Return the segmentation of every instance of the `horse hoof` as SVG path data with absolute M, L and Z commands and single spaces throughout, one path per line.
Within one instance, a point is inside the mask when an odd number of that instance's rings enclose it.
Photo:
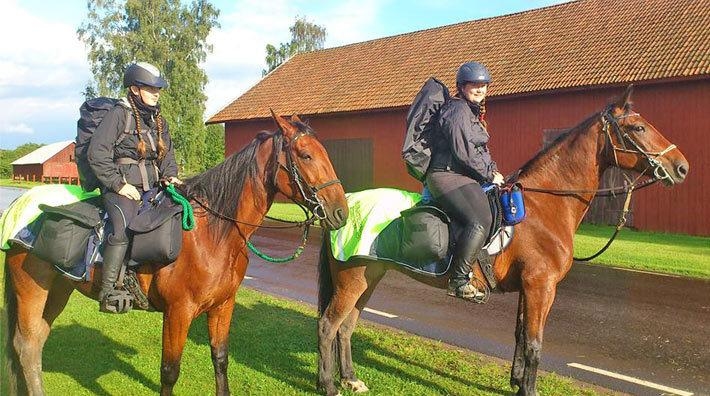
M 344 387 L 351 390 L 356 393 L 363 393 L 369 391 L 369 389 L 362 380 L 344 380 L 341 382 L 343 386 Z

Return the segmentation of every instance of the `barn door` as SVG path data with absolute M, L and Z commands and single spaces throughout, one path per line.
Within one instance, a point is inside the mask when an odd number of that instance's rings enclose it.
M 362 190 L 372 188 L 373 184 L 373 148 L 371 139 L 331 139 L 322 142 L 328 153 L 336 173 L 341 181 L 346 192 L 353 192 Z
M 615 196 L 599 196 L 595 197 L 583 221 L 587 223 L 603 225 L 617 225 L 623 209 L 626 196 L 623 192 Z M 623 170 L 613 167 L 607 169 L 603 174 L 600 181 L 600 189 L 623 186 L 625 180 Z M 560 135 L 568 131 L 568 129 L 547 129 L 543 131 L 543 149 L 548 146 Z M 626 226 L 633 226 L 633 198 L 627 216 Z

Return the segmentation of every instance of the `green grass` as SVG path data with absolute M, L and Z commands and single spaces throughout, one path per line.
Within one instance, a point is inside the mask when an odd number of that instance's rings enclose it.
M 610 247 L 600 256 L 592 261 L 594 263 L 632 269 L 678 275 L 704 279 L 710 279 L 710 238 L 676 234 L 641 232 L 623 228 Z M 584 257 L 594 254 L 605 245 L 613 233 L 615 227 L 607 226 L 582 225 L 575 236 L 575 256 Z
M 0 187 L 8 187 L 27 188 L 31 188 L 36 186 L 43 185 L 43 183 L 39 182 L 16 181 L 15 181 L 11 179 L 6 179 L 0 178 Z
M 158 393 L 160 385 L 159 372 L 161 350 L 161 315 L 156 313 L 132 312 L 126 315 L 111 316 L 97 312 L 97 303 L 75 293 L 65 311 L 56 322 L 44 350 L 44 376 L 47 393 L 51 395 L 69 394 L 76 395 L 115 394 L 145 395 Z M 254 395 L 315 395 L 316 358 L 316 320 L 313 308 L 242 288 L 239 292 L 230 337 L 230 362 L 228 373 L 232 393 Z M 507 395 L 512 393 L 508 384 L 509 364 L 495 359 L 453 348 L 444 344 L 364 322 L 360 324 L 353 338 L 354 360 L 359 377 L 371 388 L 370 395 Z M 175 390 L 176 395 L 193 395 L 214 394 L 214 380 L 205 321 L 203 316 L 196 320 L 190 330 L 182 361 L 182 371 Z M 540 373 L 539 392 L 546 395 L 596 395 L 601 390 L 551 373 Z

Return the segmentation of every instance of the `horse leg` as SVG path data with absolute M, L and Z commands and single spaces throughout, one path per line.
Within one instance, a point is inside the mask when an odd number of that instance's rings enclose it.
M 556 286 L 550 281 L 542 286 L 528 287 L 523 286 L 524 292 L 524 311 L 523 315 L 524 321 L 524 371 L 521 384 L 517 394 L 522 396 L 537 395 L 536 386 L 537 369 L 541 354 L 544 329 L 545 324 L 556 293 Z
M 50 323 L 44 317 L 45 307 L 50 290 L 57 275 L 46 263 L 26 254 L 21 254 L 9 259 L 9 266 L 16 295 L 17 322 L 14 330 L 13 345 L 18 357 L 24 376 L 28 395 L 44 395 L 42 376 L 42 350 L 50 330 Z
M 369 389 L 364 382 L 360 380 L 356 377 L 352 359 L 352 352 L 351 337 L 361 313 L 365 307 L 376 287 L 378 283 L 382 278 L 385 272 L 382 268 L 378 272 L 373 265 L 367 268 L 365 275 L 368 280 L 368 285 L 367 289 L 358 300 L 355 307 L 341 325 L 337 335 L 338 348 L 340 360 L 340 368 L 341 384 L 345 387 L 357 393 L 367 392 Z
M 330 396 L 339 394 L 333 380 L 333 347 L 336 336 L 342 324 L 350 314 L 360 297 L 367 288 L 367 281 L 364 275 L 365 267 L 354 267 L 340 270 L 335 263 L 331 267 L 334 283 L 334 292 L 330 301 L 318 322 L 318 334 L 319 364 L 317 388 Z
M 194 317 L 187 307 L 187 303 L 179 302 L 167 306 L 163 316 L 163 323 L 161 371 L 161 396 L 173 395 L 173 388 L 177 380 L 180 373 L 181 358 L 191 322 Z
M 44 319 L 50 328 L 54 321 L 64 309 L 74 289 L 74 285 L 70 281 L 58 277 L 55 281 L 50 290 L 44 310 L 43 315 Z
M 229 395 L 229 390 L 227 372 L 228 363 L 229 333 L 232 315 L 235 302 L 234 298 L 229 298 L 219 306 L 208 311 L 207 316 L 208 330 L 209 334 L 212 360 L 215 372 L 216 390 L 216 395 Z
M 523 374 L 525 366 L 523 354 L 524 344 L 524 328 L 523 324 L 524 304 L 524 293 L 520 290 L 519 296 L 515 335 L 516 344 L 515 345 L 515 350 L 512 364 L 510 382 L 511 387 L 520 387 L 522 382 Z

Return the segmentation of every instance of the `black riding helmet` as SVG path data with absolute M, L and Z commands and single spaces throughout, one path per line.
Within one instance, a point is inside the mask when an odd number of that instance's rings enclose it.
M 469 82 L 485 83 L 487 84 L 491 83 L 492 79 L 488 70 L 482 63 L 476 62 L 466 62 L 460 66 L 456 75 L 456 82 L 457 86 L 463 85 Z
M 125 88 L 132 86 L 149 86 L 159 88 L 163 88 L 168 86 L 167 82 L 161 75 L 159 70 L 154 66 L 145 62 L 137 62 L 139 63 L 134 63 L 128 66 L 124 74 L 123 84 Z

